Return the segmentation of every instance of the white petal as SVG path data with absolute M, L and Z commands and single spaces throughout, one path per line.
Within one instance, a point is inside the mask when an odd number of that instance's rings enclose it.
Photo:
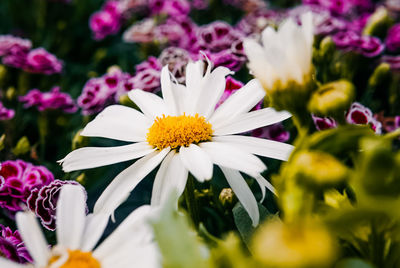
M 202 85 L 201 92 L 200 96 L 196 105 L 196 112 L 205 117 L 205 118 L 209 118 L 214 111 L 216 105 L 220 99 L 225 89 L 226 85 L 226 81 L 225 77 L 228 75 L 233 73 L 228 68 L 224 67 L 219 67 L 214 70 L 210 74 L 205 76 L 203 79 Z
M 2 257 L 0 257 L 0 267 L 7 268 L 31 268 L 33 267 L 29 264 L 21 264 L 14 262 Z
M 190 115 L 194 115 L 196 112 L 196 105 L 202 93 L 201 90 L 203 87 L 204 62 L 200 60 L 195 62 L 188 62 L 186 69 L 186 87 L 188 92 L 187 101 L 185 109 L 185 112 Z
M 148 118 L 138 111 L 132 108 L 120 105 L 112 105 L 104 109 L 94 120 L 87 124 L 81 133 L 82 136 L 97 137 L 101 137 L 125 141 L 136 142 L 146 140 L 146 134 L 152 122 Z
M 273 193 L 273 194 L 277 195 L 277 193 L 275 189 L 272 184 L 263 177 L 260 175 L 258 176 L 256 176 L 255 179 L 259 185 L 262 192 L 262 200 L 261 198 L 260 202 L 263 202 L 265 197 L 265 193 L 266 193 L 265 189 L 267 189 Z
M 138 158 L 148 154 L 155 150 L 146 142 L 142 142 L 138 143 L 121 146 L 113 147 L 88 147 L 80 148 L 71 152 L 63 159 L 59 161 L 62 165 L 65 172 L 68 172 L 76 170 L 86 169 L 103 166 L 126 161 Z
M 161 164 L 160 168 L 157 173 L 154 181 L 151 200 L 151 206 L 157 206 L 161 205 L 170 197 L 171 193 L 175 191 L 176 197 L 180 197 L 184 190 L 186 185 L 188 174 L 187 170 L 182 163 L 178 154 L 175 153 L 175 151 L 171 151 L 164 160 Z
M 94 213 L 107 213 L 111 214 L 120 204 L 124 202 L 131 192 L 143 178 L 151 172 L 155 168 L 156 168 L 168 153 L 170 150 L 169 146 L 161 151 L 156 151 L 138 160 L 132 165 L 123 171 L 111 182 L 100 196 L 96 203 L 94 207 Z
M 16 221 L 18 229 L 27 249 L 32 257 L 36 266 L 41 267 L 45 267 L 48 263 L 50 256 L 50 252 L 48 248 L 48 245 L 43 234 L 38 222 L 35 217 L 34 213 L 30 212 L 18 212 L 16 215 Z
M 175 116 L 178 115 L 178 107 L 174 93 L 172 89 L 172 82 L 170 78 L 170 74 L 169 72 L 168 65 L 167 65 L 162 68 L 161 75 L 161 88 L 163 97 L 163 101 L 164 100 L 168 110 L 168 114 Z
M 110 214 L 101 213 L 99 214 L 90 214 L 86 217 L 86 221 L 85 228 L 82 238 L 82 242 L 80 248 L 83 251 L 92 251 L 92 250 L 97 243 L 101 237 L 106 227 L 109 220 Z
M 198 146 L 192 143 L 189 147 L 180 147 L 179 155 L 181 160 L 183 164 L 193 175 L 199 182 L 203 182 L 207 180 L 211 179 L 213 171 L 213 164 L 209 156 Z
M 271 88 L 276 79 L 277 75 L 275 70 L 270 64 L 267 59 L 266 54 L 262 46 L 254 40 L 250 39 L 245 39 L 243 43 L 245 53 L 249 60 L 248 67 L 253 73 L 261 82 L 265 87 Z
M 148 222 L 147 222 L 152 212 L 151 207 L 147 205 L 138 208 L 131 212 L 125 220 L 118 226 L 116 230 L 112 233 L 94 250 L 93 255 L 100 260 L 104 260 L 118 250 L 125 242 L 130 240 L 139 241 L 146 240 L 150 237 L 152 237 L 152 230 Z
M 292 145 L 284 143 L 271 140 L 253 137 L 248 136 L 232 135 L 227 136 L 223 136 L 213 137 L 213 140 L 219 142 L 227 143 L 242 149 L 250 153 L 262 156 L 276 159 L 280 160 L 287 161 L 290 155 L 294 148 Z
M 280 122 L 292 116 L 290 113 L 285 111 L 278 112 L 271 108 L 265 108 L 237 116 L 234 122 L 229 123 L 225 125 L 215 129 L 213 134 L 217 136 L 241 133 L 245 132 L 262 127 Z
M 257 79 L 253 79 L 244 86 L 241 89 L 237 91 L 221 104 L 214 113 L 209 120 L 209 121 L 213 126 L 218 128 L 218 125 L 226 124 L 227 121 L 232 120 L 238 115 L 249 111 L 265 96 L 265 92 Z
M 249 215 L 252 221 L 252 224 L 254 227 L 258 225 L 259 221 L 259 214 L 258 205 L 256 200 L 254 196 L 249 187 L 240 173 L 236 170 L 221 167 L 221 171 L 222 170 L 230 186 L 240 202 L 243 206 Z
M 180 115 L 187 111 L 188 101 L 188 96 L 190 95 L 186 87 L 183 85 L 175 83 L 172 83 L 172 90 L 173 90 L 177 108 L 177 114 Z
M 57 203 L 56 216 L 56 232 L 58 245 L 60 245 L 73 250 L 79 248 L 81 240 L 85 226 L 86 214 L 85 212 L 86 208 L 86 198 L 85 194 L 83 190 L 80 186 L 72 185 L 64 185 L 61 190 L 59 198 Z
M 212 162 L 220 166 L 239 170 L 250 175 L 254 177 L 265 170 L 266 168 L 265 164 L 257 157 L 241 149 L 231 145 L 225 143 L 215 142 L 206 142 L 199 145 L 211 158 Z
M 134 89 L 129 92 L 128 95 L 132 101 L 136 104 L 147 117 L 152 121 L 157 117 L 161 117 L 163 114 L 167 115 L 168 110 L 164 100 L 155 94 L 143 91 L 143 90 L 138 89 Z

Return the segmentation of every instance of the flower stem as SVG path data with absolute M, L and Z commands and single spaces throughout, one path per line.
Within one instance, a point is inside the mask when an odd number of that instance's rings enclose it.
M 198 227 L 200 222 L 199 207 L 198 203 L 195 196 L 195 188 L 194 177 L 190 174 L 189 174 L 184 194 L 187 210 L 192 219 L 193 222 L 196 228 Z

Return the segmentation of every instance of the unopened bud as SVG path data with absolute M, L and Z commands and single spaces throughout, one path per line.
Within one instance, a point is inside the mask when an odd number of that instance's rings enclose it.
M 30 152 L 30 144 L 28 138 L 25 136 L 23 136 L 17 143 L 17 144 L 12 151 L 15 156 L 18 156 L 23 155 L 29 152 Z
M 364 28 L 363 33 L 363 35 L 377 36 L 382 38 L 386 36 L 387 31 L 393 22 L 393 21 L 390 17 L 386 8 L 382 6 L 382 7 L 377 8 L 375 12 L 372 14 L 368 20 L 367 24 Z
M 390 81 L 389 78 L 391 75 L 390 69 L 390 65 L 387 63 L 381 63 L 380 65 L 376 67 L 368 82 L 369 86 L 373 87 L 377 87 L 379 85 L 388 81 Z
M 322 86 L 315 92 L 313 94 L 308 104 L 308 110 L 315 115 L 328 117 L 330 116 L 336 118 L 343 118 L 345 113 L 349 108 L 354 98 L 355 94 L 355 89 L 353 84 L 346 80 L 340 80 L 333 82 L 329 83 Z
M 221 203 L 224 207 L 232 207 L 236 198 L 236 197 L 232 189 L 230 188 L 225 188 L 220 192 L 219 199 Z

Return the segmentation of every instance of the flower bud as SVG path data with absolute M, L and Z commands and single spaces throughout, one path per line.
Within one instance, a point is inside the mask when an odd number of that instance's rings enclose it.
M 382 7 L 376 9 L 376 11 L 372 14 L 368 20 L 367 24 L 364 28 L 363 33 L 363 35 L 368 35 L 372 36 L 372 35 L 376 36 L 383 37 L 386 35 L 387 30 L 392 23 L 392 19 L 390 17 L 386 8 Z
M 322 86 L 315 92 L 313 94 L 308 104 L 308 108 L 310 112 L 319 116 L 330 116 L 342 119 L 344 115 L 345 111 L 347 111 L 350 106 L 355 95 L 355 89 L 352 83 L 349 82 L 349 81 L 343 80 L 333 82 L 329 83 Z
M 25 136 L 23 136 L 17 143 L 17 144 L 12 150 L 12 151 L 15 156 L 19 156 L 28 153 L 30 150 L 30 144 L 28 138 Z
M 277 220 L 272 220 L 261 226 L 257 233 L 254 235 L 253 246 L 254 257 L 267 267 L 329 267 L 335 259 L 337 252 L 337 247 L 334 240 L 328 231 L 320 223 L 307 221 L 290 225 Z
M 347 167 L 335 158 L 329 154 L 319 151 L 301 151 L 296 154 L 290 164 L 292 168 L 293 175 L 300 183 L 303 182 L 307 184 L 315 185 L 319 186 L 328 185 L 336 185 L 346 180 L 349 175 L 349 171 Z
M 232 189 L 230 188 L 223 188 L 219 195 L 219 199 L 221 203 L 224 207 L 233 207 L 233 205 L 236 199 L 236 197 Z
M 377 86 L 388 82 L 390 79 L 391 72 L 390 71 L 390 64 L 386 63 L 381 63 L 379 66 L 378 65 L 369 79 L 369 83 L 368 81 L 369 86 L 373 87 L 377 87 Z

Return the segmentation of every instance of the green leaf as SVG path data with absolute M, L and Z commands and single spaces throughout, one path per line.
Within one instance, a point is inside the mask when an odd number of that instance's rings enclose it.
M 240 202 L 238 202 L 232 210 L 234 219 L 237 228 L 243 240 L 246 244 L 248 246 L 251 239 L 252 235 L 256 228 L 253 227 L 251 219 L 249 215 Z M 264 221 L 265 220 L 270 217 L 274 217 L 276 215 L 271 213 L 263 206 L 264 205 L 258 204 L 259 211 L 260 215 L 260 222 Z
M 205 245 L 201 243 L 195 231 L 191 227 L 186 216 L 175 209 L 176 205 L 175 200 L 172 195 L 160 212 L 159 218 L 153 222 L 155 236 L 163 256 L 163 267 L 170 268 L 184 268 L 188 267 L 197 268 L 206 268 L 210 267 L 207 250 Z
M 335 268 L 375 268 L 375 266 L 360 259 L 354 258 L 347 258 L 349 259 L 344 259 L 339 262 L 335 265 Z

